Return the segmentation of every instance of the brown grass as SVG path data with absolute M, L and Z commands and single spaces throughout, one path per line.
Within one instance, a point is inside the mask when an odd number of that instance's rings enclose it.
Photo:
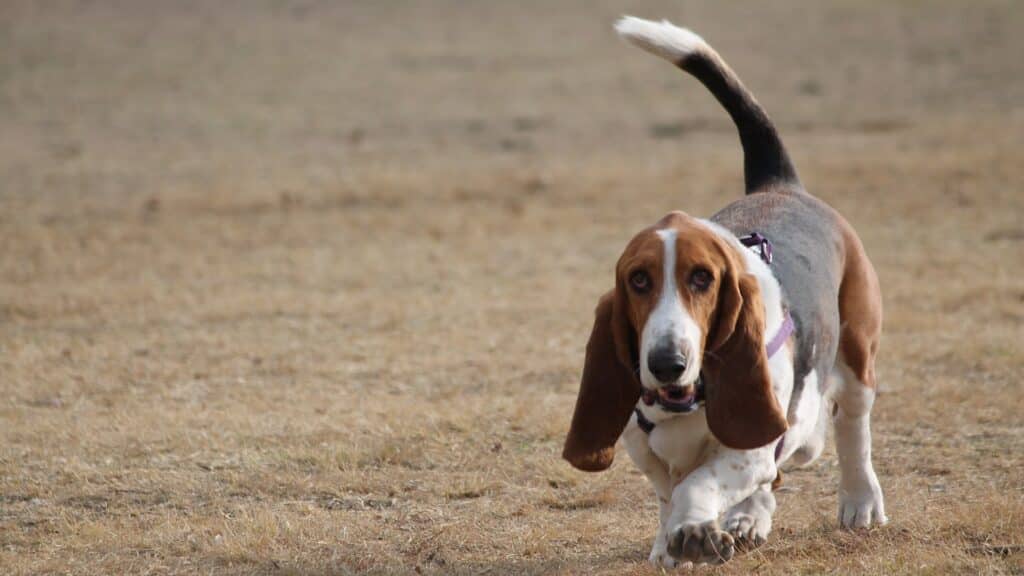
M 856 573 L 1024 573 L 1024 275 L 1024 134 L 1023 11 L 1013 2 L 686 3 L 577 1 L 557 3 L 312 3 L 2 2 L 0 10 L 0 573 L 17 574 L 657 573 L 644 564 L 657 519 L 650 488 L 624 455 L 608 474 L 577 474 L 557 457 L 573 401 L 593 303 L 610 284 L 614 261 L 629 235 L 673 207 L 707 215 L 740 193 L 741 158 L 729 121 L 697 84 L 614 39 L 609 24 L 622 11 L 688 23 L 716 44 L 776 117 L 810 189 L 843 211 L 859 230 L 882 276 L 887 321 L 875 425 L 876 458 L 892 523 L 866 533 L 837 532 L 834 453 L 787 477 L 770 543 L 716 571 L 723 574 Z

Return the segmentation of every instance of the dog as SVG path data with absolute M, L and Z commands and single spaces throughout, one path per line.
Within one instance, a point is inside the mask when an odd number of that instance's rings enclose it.
M 669 23 L 624 17 L 615 26 L 620 37 L 669 61 L 701 82 L 727 111 L 737 127 L 744 154 L 745 196 L 704 220 L 673 211 L 632 238 L 616 264 L 615 287 L 599 300 L 571 425 L 562 456 L 578 469 L 596 472 L 610 467 L 620 436 L 630 457 L 652 484 L 659 503 L 659 526 L 649 558 L 655 565 L 672 568 L 682 564 L 720 563 L 732 558 L 736 549 L 752 548 L 767 541 L 776 504 L 772 490 L 781 466 L 806 466 L 822 453 L 829 419 L 834 427 L 840 472 L 838 521 L 846 529 L 886 523 L 883 496 L 871 459 L 870 414 L 876 391 L 875 361 L 882 327 L 881 295 L 877 275 L 854 229 L 840 214 L 805 190 L 772 121 L 724 60 L 697 34 Z

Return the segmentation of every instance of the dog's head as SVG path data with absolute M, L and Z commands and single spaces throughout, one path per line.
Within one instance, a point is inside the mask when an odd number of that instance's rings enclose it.
M 680 212 L 669 213 L 653 227 L 641 231 L 629 243 L 617 263 L 615 288 L 600 299 L 587 348 L 582 381 L 571 426 L 562 456 L 581 470 L 604 470 L 613 462 L 614 446 L 644 389 L 658 396 L 662 405 L 676 413 L 695 409 L 695 385 L 703 371 L 707 384 L 705 407 L 710 430 L 724 445 L 742 450 L 763 446 L 786 430 L 786 419 L 772 392 L 764 341 L 764 309 L 756 279 L 745 271 L 741 254 L 707 225 Z

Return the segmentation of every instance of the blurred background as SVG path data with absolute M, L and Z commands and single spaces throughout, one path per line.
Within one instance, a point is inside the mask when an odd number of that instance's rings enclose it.
M 695 80 L 618 40 L 610 27 L 620 14 L 667 19 L 695 30 L 719 50 L 775 119 L 808 189 L 838 208 L 858 230 L 881 275 L 887 317 L 875 425 L 875 457 L 893 523 L 869 534 L 837 533 L 834 453 L 786 477 L 772 541 L 724 569 L 729 573 L 1024 571 L 1022 380 L 1024 376 L 1024 177 L 1024 6 L 1012 0 L 869 2 L 479 1 L 211 2 L 6 0 L 0 4 L 0 564 L 9 573 L 655 573 L 645 565 L 657 513 L 648 486 L 623 455 L 610 473 L 583 476 L 559 460 L 595 302 L 611 286 L 614 263 L 630 235 L 675 208 L 706 217 L 742 193 L 742 154 L 729 118 Z

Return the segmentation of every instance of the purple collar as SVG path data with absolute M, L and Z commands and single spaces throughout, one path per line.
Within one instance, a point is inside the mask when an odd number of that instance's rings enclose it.
M 768 358 L 771 358 L 785 343 L 795 330 L 795 324 L 788 310 L 786 310 L 784 320 L 778 331 L 772 339 L 766 344 L 766 353 Z
M 772 249 L 771 242 L 764 236 L 756 231 L 749 234 L 737 238 L 743 246 L 750 248 L 756 248 L 757 253 L 766 264 L 771 265 L 773 260 Z
M 772 245 L 769 239 L 758 232 L 754 232 L 737 238 L 743 246 L 753 249 L 757 253 L 766 264 L 771 265 L 773 261 Z M 786 311 L 784 321 L 776 334 L 767 345 L 767 356 L 770 358 L 783 346 L 786 341 L 793 333 L 795 329 L 795 324 L 787 309 Z

